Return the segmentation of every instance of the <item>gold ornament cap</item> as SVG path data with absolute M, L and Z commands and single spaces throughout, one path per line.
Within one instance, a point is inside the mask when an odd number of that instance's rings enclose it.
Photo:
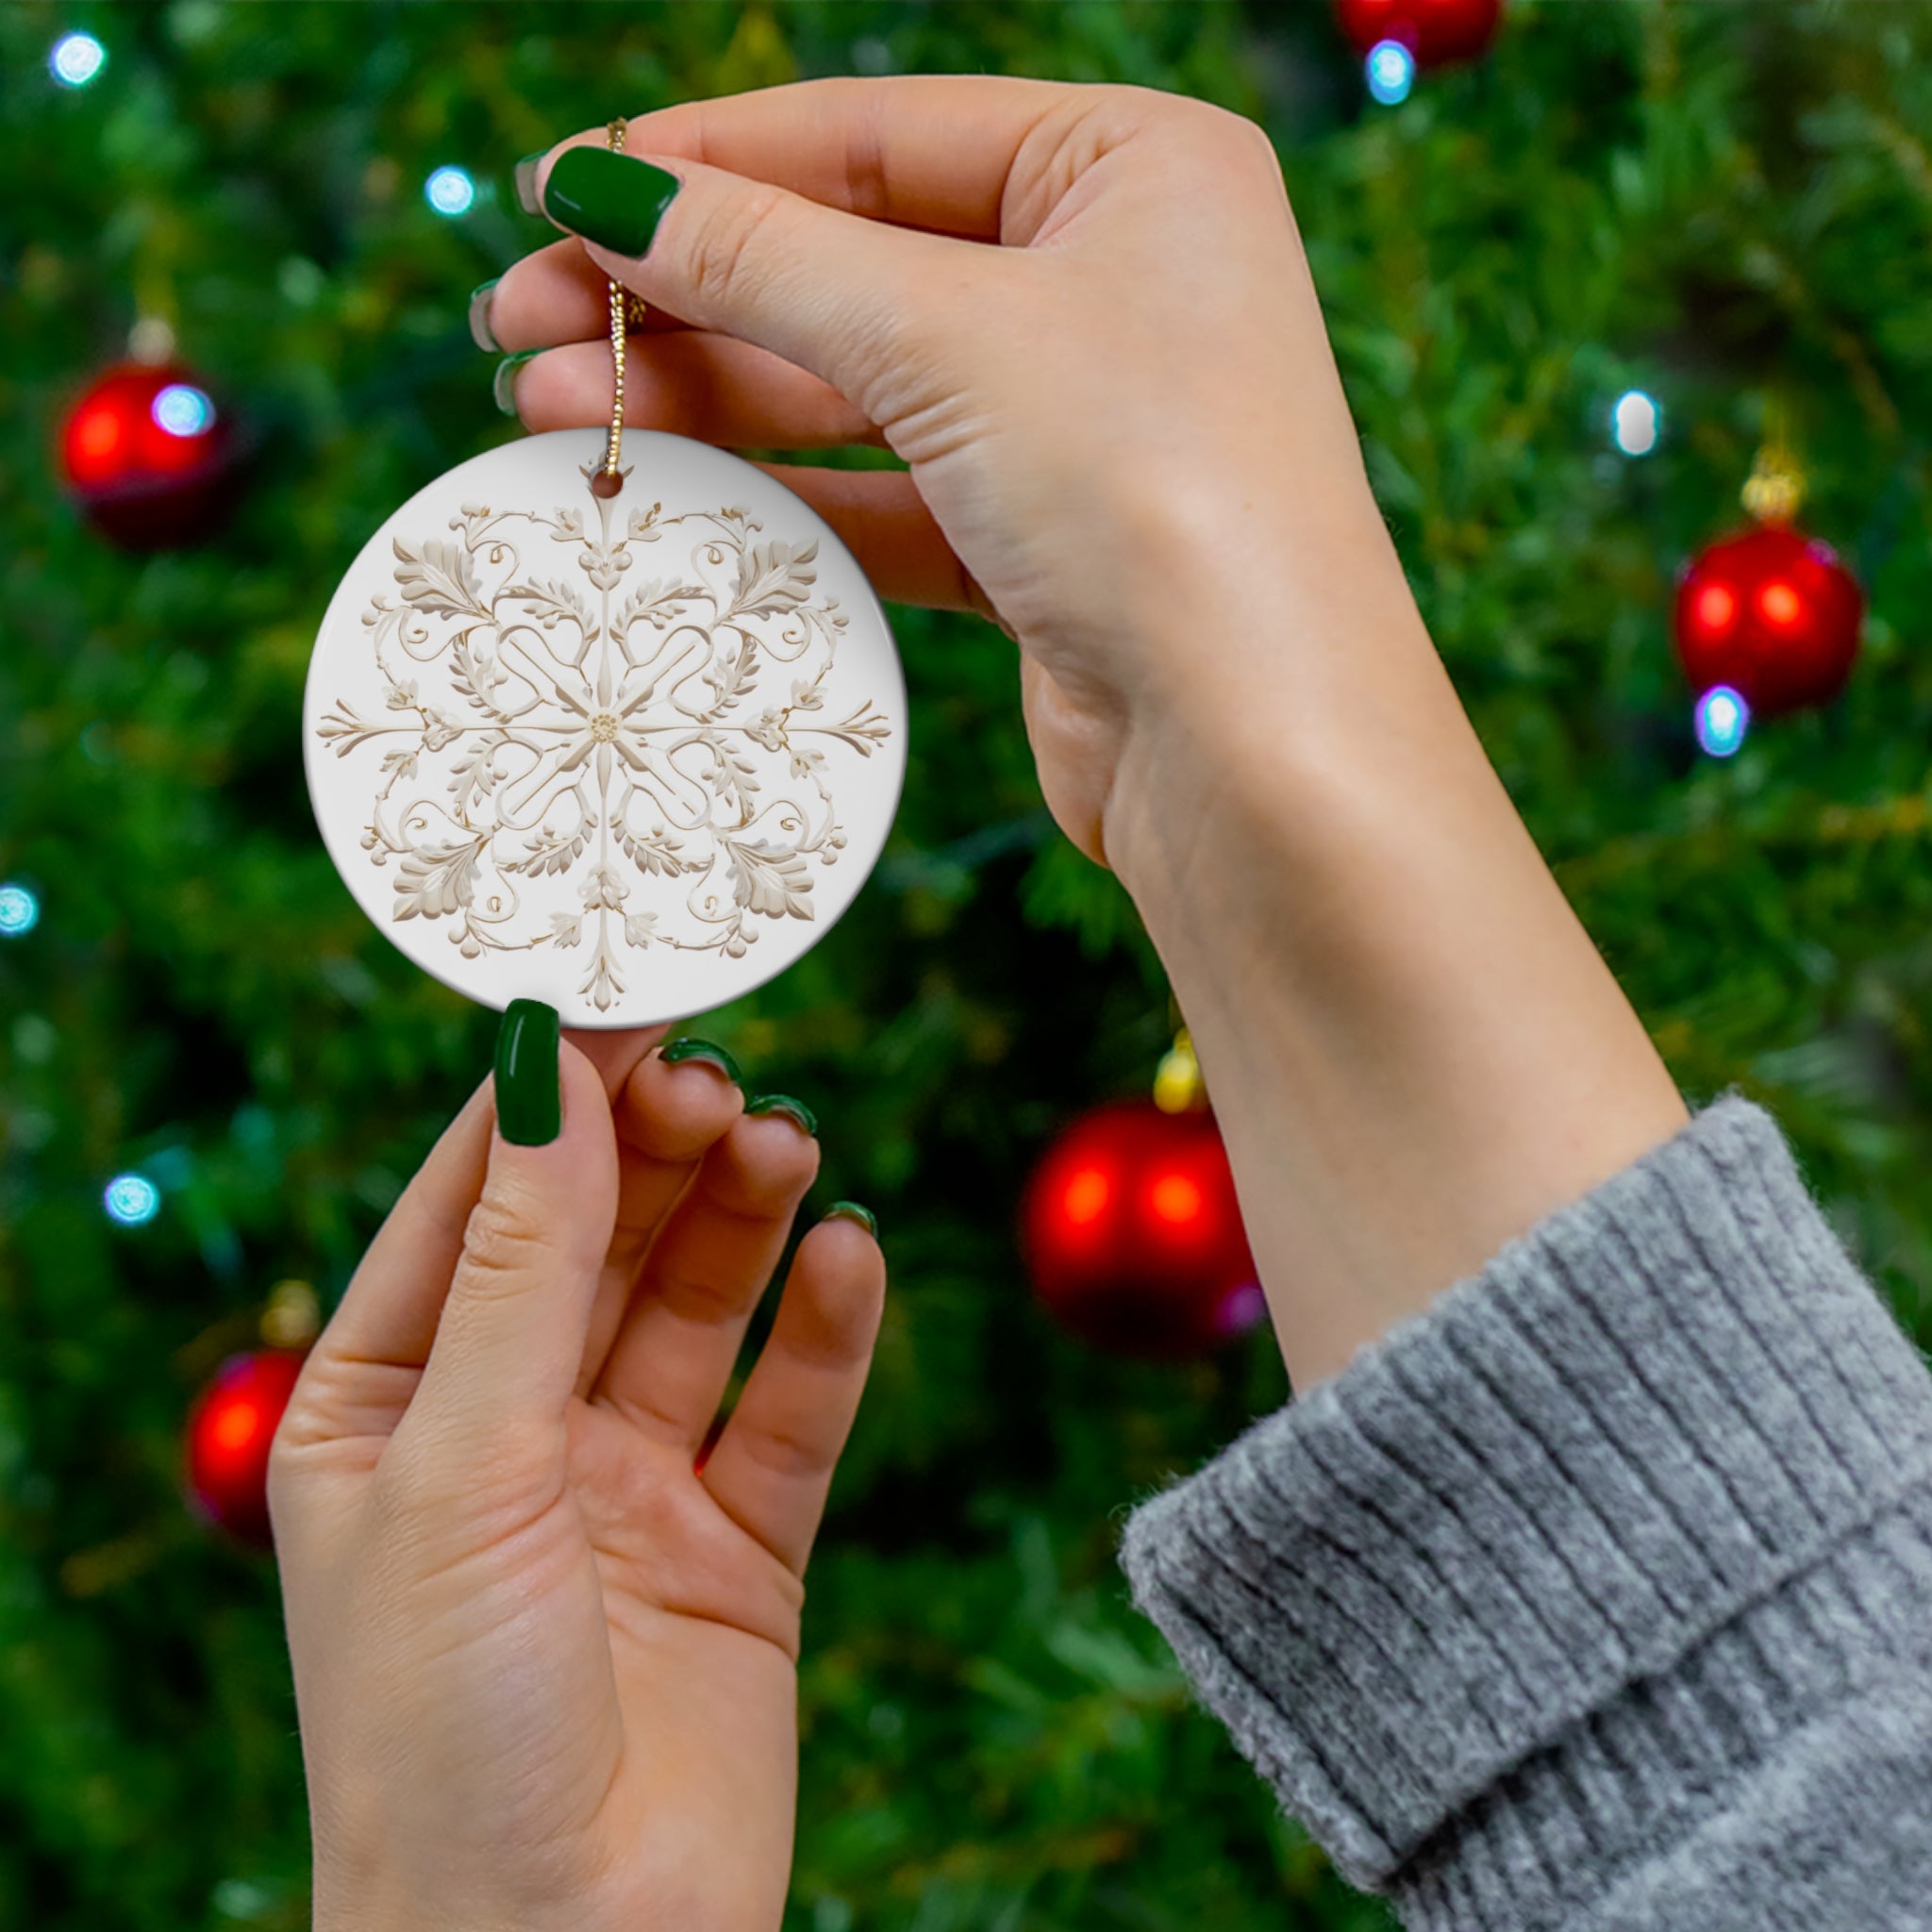
M 1741 507 L 1757 522 L 1784 525 L 1794 521 L 1805 501 L 1806 480 L 1803 468 L 1790 436 L 1787 409 L 1774 399 L 1766 405 L 1764 435 L 1750 475 L 1740 492 Z
M 1158 1107 L 1165 1112 L 1177 1113 L 1203 1108 L 1208 1105 L 1204 1081 L 1188 1028 L 1182 1025 L 1175 1034 L 1174 1043 L 1161 1059 L 1153 1083 L 1153 1096 Z
M 313 1343 L 321 1328 L 319 1298 L 313 1285 L 304 1280 L 291 1278 L 279 1281 L 271 1291 L 258 1326 L 262 1341 L 269 1347 L 280 1349 L 305 1349 Z

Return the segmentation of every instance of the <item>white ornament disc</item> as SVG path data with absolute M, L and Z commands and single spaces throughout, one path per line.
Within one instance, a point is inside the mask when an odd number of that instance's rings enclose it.
M 574 1027 L 638 1026 L 690 1017 L 764 983 L 804 954 L 845 911 L 880 855 L 896 810 L 907 761 L 905 679 L 883 611 L 857 561 L 821 517 L 776 480 L 730 454 L 665 433 L 626 434 L 623 491 L 606 499 L 590 489 L 606 441 L 600 429 L 535 435 L 469 460 L 422 490 L 382 525 L 347 571 L 324 617 L 307 683 L 303 734 L 311 803 L 330 855 L 363 909 L 407 956 L 458 991 L 498 1009 L 520 996 L 546 1001 Z

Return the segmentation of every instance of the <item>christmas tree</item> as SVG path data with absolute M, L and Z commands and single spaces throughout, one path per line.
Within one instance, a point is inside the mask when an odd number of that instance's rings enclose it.
M 489 1066 L 495 1021 L 409 967 L 355 908 L 313 830 L 298 726 L 308 646 L 337 576 L 384 514 L 433 475 L 513 435 L 464 325 L 469 290 L 552 234 L 516 210 L 510 163 L 613 114 L 819 74 L 985 70 L 1184 90 L 1256 117 L 1275 139 L 1383 505 L 1446 663 L 1534 833 L 1693 1100 L 1738 1086 L 1780 1115 L 1842 1231 L 1923 1340 L 1932 1335 L 1932 869 L 1926 862 L 1932 656 L 1917 648 L 1932 592 L 1932 13 L 1920 7 L 1514 4 L 1485 58 L 1372 87 L 1326 6 L 920 4 L 342 7 L 175 1 L 0 12 L 7 362 L 0 375 L 0 525 L 8 535 L 0 725 L 0 1925 L 68 1932 L 306 1927 L 308 1842 L 274 1564 L 219 1537 L 182 1503 L 182 1419 L 283 1277 L 314 1281 L 325 1309 L 434 1134 Z M 1028 1174 L 1058 1128 L 1105 1099 L 1144 1092 L 1174 1023 L 1160 968 L 1122 890 L 1063 841 L 1039 802 L 1008 640 L 974 619 L 892 612 L 911 687 L 911 771 L 891 845 L 856 908 L 794 971 L 691 1025 L 819 1112 L 825 1162 L 808 1214 L 842 1194 L 877 1208 L 894 1288 L 877 1367 L 810 1579 L 795 1926 L 814 1932 L 1384 1926 L 1267 1797 L 1129 1604 L 1112 1555 L 1122 1507 L 1199 1462 L 1287 1391 L 1266 1328 L 1207 1361 L 1118 1360 L 1058 1330 L 1028 1293 L 1013 1222 Z M 1804 463 L 1807 528 L 1832 542 L 1867 597 L 1861 653 L 1843 697 L 1701 751 L 1670 630 L 1678 567 L 1741 521 L 1737 493 L 1774 430 Z M 119 550 L 61 486 L 60 425 L 133 338 L 233 428 L 233 505 L 196 543 Z

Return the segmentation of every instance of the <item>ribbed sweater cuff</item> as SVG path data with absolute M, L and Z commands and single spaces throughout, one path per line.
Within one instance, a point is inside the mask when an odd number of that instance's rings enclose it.
M 1658 1766 L 1686 1765 L 1701 1728 L 1731 1751 L 1769 1752 L 1805 1702 L 1764 1659 L 1767 1626 L 1820 1685 L 1872 1639 L 1857 1610 L 1815 1582 L 1847 1543 L 1897 1542 L 1914 1566 L 1927 1541 L 1899 1510 L 1932 1472 L 1932 1386 L 1922 1361 L 1822 1221 L 1770 1116 L 1730 1098 L 1574 1207 L 1557 1214 L 1309 1394 L 1257 1425 L 1208 1467 L 1135 1512 L 1123 1554 L 1136 1596 L 1243 1750 L 1358 1885 L 1448 1885 L 1457 1832 L 1486 1833 L 1491 1852 L 1533 1829 L 1524 1869 L 1556 1868 L 1658 1801 Z M 1489 1911 L 1418 1914 L 1438 1923 L 1524 1924 L 1539 1916 L 1520 1895 Z

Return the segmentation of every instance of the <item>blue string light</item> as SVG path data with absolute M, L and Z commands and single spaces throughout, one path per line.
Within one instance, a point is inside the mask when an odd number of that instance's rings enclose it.
M 1742 694 L 1727 685 L 1718 685 L 1706 691 L 1697 701 L 1694 717 L 1696 736 L 1701 748 L 1711 757 L 1724 758 L 1735 755 L 1745 740 L 1750 722 L 1750 708 Z
M 473 178 L 465 170 L 455 166 L 444 166 L 434 170 L 425 182 L 425 194 L 431 208 L 443 217 L 454 218 L 468 212 L 475 201 L 476 192 Z
M 141 1226 L 154 1219 L 161 1204 L 160 1191 L 152 1180 L 139 1174 L 128 1173 L 115 1176 L 104 1191 L 103 1203 L 108 1217 L 123 1226 Z
M 31 931 L 38 923 L 41 909 L 39 900 L 32 891 L 25 886 L 10 882 L 0 886 L 0 938 L 20 938 Z
M 168 434 L 184 439 L 202 435 L 213 426 L 216 411 L 211 399 L 201 389 L 186 384 L 170 384 L 157 394 L 151 407 L 151 414 L 156 425 Z
M 106 50 L 97 39 L 84 31 L 64 35 L 54 46 L 48 58 L 49 72 L 59 84 L 70 89 L 83 88 L 96 78 L 106 64 Z
M 1398 105 L 1409 96 L 1416 75 L 1416 60 L 1410 49 L 1401 42 L 1391 39 L 1377 42 L 1365 58 L 1365 75 L 1368 91 L 1375 101 L 1386 106 Z
M 1624 455 L 1635 458 L 1648 454 L 1656 447 L 1661 433 L 1662 410 L 1656 401 L 1644 391 L 1632 389 L 1619 397 L 1611 411 L 1611 435 L 1616 447 Z

